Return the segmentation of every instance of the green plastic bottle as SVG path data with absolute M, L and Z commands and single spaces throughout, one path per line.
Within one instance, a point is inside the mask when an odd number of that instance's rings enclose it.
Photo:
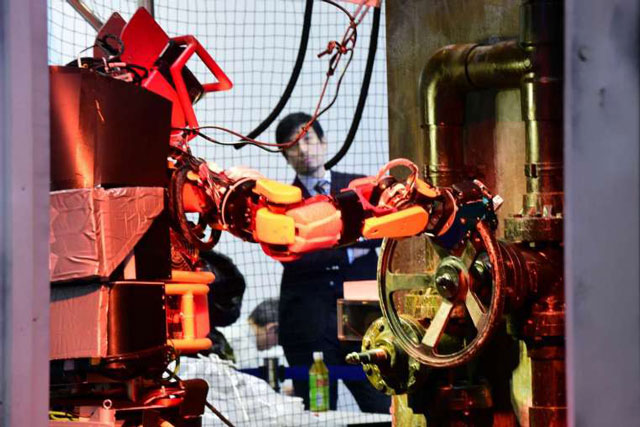
M 321 412 L 329 410 L 329 372 L 327 367 L 323 361 L 323 352 L 314 352 L 313 355 L 314 362 L 309 371 L 309 386 L 310 410 L 314 412 Z

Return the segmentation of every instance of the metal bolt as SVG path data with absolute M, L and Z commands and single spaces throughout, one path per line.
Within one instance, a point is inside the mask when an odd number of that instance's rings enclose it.
M 435 281 L 438 292 L 444 297 L 448 299 L 451 299 L 457 295 L 459 287 L 459 272 L 454 268 L 449 266 L 445 266 L 440 268 Z
M 485 262 L 480 260 L 476 260 L 470 268 L 469 273 L 474 279 L 483 284 L 490 284 L 492 279 L 490 266 Z

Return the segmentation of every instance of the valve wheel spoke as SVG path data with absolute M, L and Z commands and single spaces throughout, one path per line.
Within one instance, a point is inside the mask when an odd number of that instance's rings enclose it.
M 504 288 L 505 276 L 502 256 L 491 225 L 480 220 L 466 241 L 466 245 L 446 249 L 426 235 L 405 239 L 386 239 L 383 244 L 379 267 L 379 286 L 382 311 L 400 347 L 420 363 L 436 368 L 451 368 L 468 363 L 486 344 L 500 322 L 504 304 Z M 459 315 L 465 314 L 476 331 L 475 336 L 461 348 L 443 345 L 447 333 L 457 336 L 468 331 Z M 413 320 L 421 324 L 431 318 L 422 338 L 409 336 L 403 329 L 400 316 L 413 314 L 404 313 L 405 309 L 418 316 Z M 415 296 L 410 293 L 405 299 L 393 297 L 394 291 L 425 290 Z M 424 310 L 414 310 L 416 304 L 424 304 Z M 454 321 L 456 327 L 447 330 Z M 419 243 L 416 238 L 425 239 Z
M 454 305 L 448 300 L 444 299 L 435 315 L 430 324 L 421 342 L 428 347 L 433 348 L 437 345 L 445 329 L 451 314 Z
M 430 238 L 425 238 L 425 257 L 427 262 L 432 262 L 433 266 L 437 266 L 440 261 L 445 258 L 449 255 L 446 249 L 437 244 Z M 429 265 L 426 266 L 429 267 Z
M 465 297 L 465 305 L 473 323 L 475 327 L 479 332 L 484 326 L 488 317 L 488 313 L 486 309 L 482 303 L 479 299 L 473 292 L 469 290 Z
M 470 242 L 468 242 L 465 247 L 460 257 L 461 260 L 467 270 L 471 267 L 477 256 L 477 251 L 474 245 Z
M 394 292 L 406 290 L 411 290 L 423 288 L 433 285 L 434 281 L 434 276 L 427 273 L 392 273 L 388 272 L 386 277 L 387 283 L 387 292 L 390 294 Z

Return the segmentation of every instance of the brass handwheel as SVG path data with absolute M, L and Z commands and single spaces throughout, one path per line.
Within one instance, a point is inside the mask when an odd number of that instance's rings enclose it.
M 465 364 L 481 350 L 501 320 L 504 304 L 503 292 L 505 276 L 501 253 L 491 227 L 480 220 L 465 245 L 461 245 L 456 251 L 448 251 L 437 244 L 434 239 L 425 235 L 412 238 L 417 240 L 407 243 L 407 239 L 400 240 L 388 239 L 383 243 L 378 270 L 379 293 L 383 313 L 401 348 L 418 361 L 431 367 L 448 368 Z M 439 304 L 429 319 L 415 319 L 424 323 L 426 330 L 421 340 L 406 334 L 400 319 L 403 309 L 402 294 L 411 291 L 425 291 L 429 288 L 437 290 Z M 465 336 L 461 347 L 449 352 L 438 347 L 453 317 L 459 317 L 471 324 L 475 332 L 473 338 Z M 418 242 L 418 257 L 424 257 L 424 265 L 416 271 L 406 272 L 409 259 L 407 253 L 400 254 L 399 247 L 403 245 L 406 250 L 413 243 L 414 249 Z

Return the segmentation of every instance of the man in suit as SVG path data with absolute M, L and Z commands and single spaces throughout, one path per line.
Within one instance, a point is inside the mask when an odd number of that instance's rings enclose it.
M 367 246 L 323 250 L 303 255 L 299 260 L 282 264 L 284 268 L 281 284 L 279 312 L 279 343 L 283 348 L 289 365 L 309 368 L 313 362 L 313 351 L 322 351 L 326 365 L 343 365 L 346 354 L 351 351 L 359 351 L 359 345 L 347 346 L 337 340 L 337 299 L 343 297 L 343 281 L 376 279 L 377 254 L 369 242 Z M 327 143 L 322 126 L 316 121 L 304 136 L 294 145 L 282 151 L 288 163 L 297 173 L 293 184 L 300 188 L 305 197 L 321 194 L 333 194 L 348 186 L 349 182 L 362 176 L 325 170 L 324 165 L 327 155 Z M 363 412 L 389 413 L 390 398 L 374 389 L 367 380 L 344 380 L 346 384 Z M 279 145 L 295 138 L 311 117 L 304 113 L 294 113 L 285 117 L 276 128 L 276 140 Z M 309 407 L 308 381 L 294 381 L 295 394 L 304 399 L 305 407 Z M 337 381 L 330 381 L 330 408 L 335 410 L 337 401 Z

